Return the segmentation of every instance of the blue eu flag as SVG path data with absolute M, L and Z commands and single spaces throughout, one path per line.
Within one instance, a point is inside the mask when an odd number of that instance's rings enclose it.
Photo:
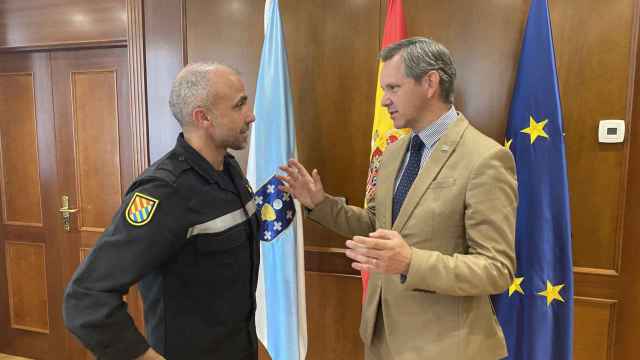
M 505 146 L 511 150 L 516 160 L 519 196 L 516 230 L 517 273 L 514 281 L 507 292 L 493 298 L 498 318 L 506 338 L 510 359 L 555 360 L 572 359 L 573 309 L 573 289 L 569 200 L 562 117 L 548 5 L 546 0 L 532 0 L 525 30 L 515 86 L 510 110 Z

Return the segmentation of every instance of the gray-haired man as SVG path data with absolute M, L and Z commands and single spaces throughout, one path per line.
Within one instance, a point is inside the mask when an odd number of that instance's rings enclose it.
M 287 175 L 280 177 L 287 184 L 283 187 L 309 209 L 311 219 L 348 237 L 346 255 L 353 260 L 352 266 L 358 270 L 371 272 L 367 294 L 363 307 L 360 334 L 364 342 L 367 360 L 463 359 L 492 360 L 507 356 L 503 333 L 492 311 L 489 295 L 504 291 L 513 281 L 516 264 L 514 242 L 517 191 L 514 159 L 509 151 L 477 130 L 453 106 L 455 67 L 448 50 L 440 44 L 428 38 L 411 38 L 391 45 L 380 53 L 383 64 L 380 81 L 383 90 L 382 105 L 386 107 L 396 128 L 410 128 L 413 134 L 399 140 L 385 150 L 378 173 L 376 194 L 365 209 L 349 206 L 324 192 L 320 176 L 316 170 L 310 173 L 294 159 L 281 168 Z

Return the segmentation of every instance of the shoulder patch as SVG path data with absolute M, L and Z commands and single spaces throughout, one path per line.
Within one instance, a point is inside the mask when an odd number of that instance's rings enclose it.
M 126 210 L 125 215 L 127 222 L 134 226 L 141 226 L 147 224 L 151 219 L 160 201 L 156 199 L 138 192 L 135 192 Z

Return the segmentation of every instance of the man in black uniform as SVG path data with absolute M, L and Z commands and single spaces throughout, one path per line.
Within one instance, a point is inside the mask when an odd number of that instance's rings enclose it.
M 235 71 L 221 64 L 191 64 L 181 71 L 171 89 L 170 108 L 184 131 L 178 137 L 175 148 L 151 166 L 131 185 L 119 210 L 87 259 L 77 270 L 66 290 L 64 302 L 64 323 L 98 359 L 159 359 L 182 360 L 214 359 L 257 360 L 257 342 L 254 319 L 256 305 L 255 294 L 259 264 L 259 246 L 256 234 L 258 225 L 252 191 L 236 160 L 227 152 L 228 148 L 239 150 L 247 146 L 250 125 L 255 119 L 248 103 L 243 83 Z M 149 342 L 136 329 L 122 297 L 138 280 L 144 304 L 145 326 Z

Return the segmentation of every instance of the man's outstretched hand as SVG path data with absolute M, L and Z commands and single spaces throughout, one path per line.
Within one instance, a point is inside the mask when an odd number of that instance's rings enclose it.
M 306 168 L 295 159 L 291 159 L 286 164 L 279 167 L 285 174 L 275 176 L 285 184 L 279 188 L 291 194 L 307 208 L 312 209 L 326 197 L 321 180 L 318 172 L 315 168 L 310 175 Z

